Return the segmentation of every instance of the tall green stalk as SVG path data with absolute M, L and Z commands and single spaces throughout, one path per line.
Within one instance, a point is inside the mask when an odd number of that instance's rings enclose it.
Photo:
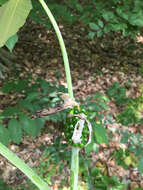
M 0 144 L 0 153 L 6 158 L 14 165 L 24 173 L 40 190 L 49 190 L 51 189 L 37 174 L 26 164 L 11 151 L 5 146 L 1 143 Z
M 72 154 L 71 165 L 71 169 L 70 173 L 71 171 L 70 182 L 71 190 L 77 190 L 78 188 L 78 178 L 79 164 L 79 152 L 80 148 L 72 147 Z
M 68 91 L 70 98 L 72 98 L 74 97 L 73 94 L 72 84 L 70 70 L 68 57 L 64 42 L 63 38 L 60 31 L 55 19 L 54 18 L 51 12 L 44 1 L 45 0 L 39 0 L 39 1 L 43 7 L 49 18 L 54 28 L 59 41 L 63 58 L 65 70 L 67 83 L 68 87 Z M 79 148 L 72 147 L 72 152 L 71 169 L 71 190 L 77 190 L 78 188 L 78 179 L 79 161 Z
M 43 7 L 49 18 L 55 30 L 57 37 L 59 41 L 60 46 L 62 54 L 63 57 L 65 70 L 67 83 L 68 87 L 68 91 L 70 98 L 73 98 L 73 95 L 72 84 L 70 70 L 68 57 L 64 42 L 63 38 L 60 31 L 55 19 L 54 18 L 50 10 L 47 6 L 45 2 L 43 1 L 45 0 L 39 0 L 39 1 Z

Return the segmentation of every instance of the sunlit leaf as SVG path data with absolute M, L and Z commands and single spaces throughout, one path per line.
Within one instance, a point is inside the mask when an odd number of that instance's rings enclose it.
M 23 26 L 28 15 L 32 7 L 31 2 L 30 0 L 9 0 L 8 2 L 2 5 L 2 7 L 0 7 L 0 42 L 0 47 L 2 47 L 10 37 L 17 33 L 17 32 L 21 26 Z

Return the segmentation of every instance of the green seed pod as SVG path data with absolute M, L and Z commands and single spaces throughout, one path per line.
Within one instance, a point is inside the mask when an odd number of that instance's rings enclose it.
M 76 130 L 75 127 L 77 124 L 77 122 L 80 122 L 81 118 L 80 116 L 79 118 L 79 115 L 84 114 L 88 120 L 87 115 L 87 114 L 86 110 L 80 107 L 80 111 L 76 105 L 75 107 L 71 109 L 69 113 L 70 115 L 70 117 L 67 117 L 65 125 L 65 136 L 68 143 L 72 146 L 83 148 L 88 142 L 89 136 L 89 130 L 88 125 L 86 121 L 84 123 L 84 128 L 83 126 L 81 137 L 79 142 L 75 143 L 72 138 L 75 130 Z M 77 126 L 77 130 L 79 130 L 80 126 Z

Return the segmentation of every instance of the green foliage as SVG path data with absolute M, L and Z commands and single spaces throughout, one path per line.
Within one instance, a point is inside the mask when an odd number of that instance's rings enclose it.
M 140 97 L 134 98 L 127 98 L 126 95 L 126 88 L 124 86 L 120 86 L 120 84 L 118 83 L 114 83 L 106 92 L 108 96 L 114 100 L 116 105 L 121 107 L 124 108 L 122 112 L 117 115 L 117 122 L 122 124 L 126 126 L 133 124 L 142 124 L 142 110 L 141 112 L 143 105 L 143 95 L 138 96 Z
M 10 135 L 11 138 L 13 142 L 19 144 L 21 140 L 22 136 L 22 131 L 20 123 L 15 119 L 11 119 L 8 124 L 8 128 Z
M 102 124 L 99 124 L 95 122 L 92 122 L 93 130 L 96 140 L 96 142 L 100 144 L 103 143 L 108 144 L 107 132 L 105 128 Z
M 113 0 L 109 1 L 103 0 L 104 1 L 95 0 L 91 0 L 87 2 L 81 3 L 77 0 L 74 0 L 71 4 L 71 1 L 69 0 L 67 1 L 66 2 L 67 6 L 77 11 L 78 18 L 86 25 L 90 25 L 89 26 L 92 31 L 89 33 L 89 37 L 93 37 L 92 38 L 96 35 L 97 37 L 101 37 L 103 34 L 108 33 L 112 31 L 116 32 L 121 31 L 124 36 L 128 36 L 128 35 L 133 37 L 137 35 L 138 34 L 140 29 L 143 25 L 142 21 L 143 19 L 143 14 L 142 12 L 143 8 L 142 1 L 140 0 L 130 1 L 126 1 L 116 0 L 118 1 Z
M 95 184 L 95 188 L 101 190 L 99 189 L 106 190 L 124 190 L 125 186 L 125 185 L 120 182 L 118 178 L 114 176 L 110 177 L 101 175 L 100 170 L 95 169 L 95 171 L 93 170 L 91 174 L 91 175 L 96 176 L 94 184 Z
M 39 2 L 40 1 L 37 1 L 31 0 L 33 8 L 30 13 L 29 16 L 31 19 L 37 23 L 45 24 L 46 27 L 49 28 L 51 27 L 51 23 L 50 23 L 48 18 L 47 17 L 45 12 L 41 6 Z
M 41 118 L 39 118 L 31 119 L 32 114 L 33 114 L 37 111 L 41 110 L 45 108 L 47 109 L 56 105 L 63 102 L 63 101 L 58 93 L 63 92 L 67 92 L 67 90 L 64 86 L 60 85 L 59 84 L 58 88 L 56 83 L 50 83 L 44 80 L 40 79 L 37 79 L 34 83 L 31 79 L 31 78 L 28 77 L 22 80 L 15 79 L 10 82 L 6 81 L 2 89 L 3 93 L 12 93 L 16 96 L 20 94 L 21 94 L 22 98 L 18 99 L 17 98 L 17 102 L 15 106 L 9 106 L 5 109 L 3 111 L 0 115 L 0 119 L 3 121 L 8 119 L 9 118 L 8 126 L 7 130 L 1 123 L 0 127 L 1 125 L 0 131 L 1 129 L 2 142 L 6 145 L 8 145 L 9 141 L 11 140 L 15 143 L 19 144 L 21 141 L 23 133 L 24 132 L 34 137 L 38 135 L 41 130 L 44 126 L 45 120 L 51 120 L 55 122 L 60 122 L 66 119 L 66 112 L 61 113 Z
M 55 175 L 57 174 L 55 173 L 61 173 L 62 171 L 62 175 L 66 175 L 63 171 L 64 167 L 69 167 L 70 161 L 70 153 L 67 149 L 67 144 L 60 143 L 62 139 L 58 138 L 53 143 L 53 145 L 47 146 L 49 147 L 45 149 L 42 156 L 43 161 L 41 161 L 41 163 L 39 167 L 39 171 L 42 176 L 46 181 L 49 184 L 51 184 L 51 177 Z M 63 181 L 64 184 L 67 180 L 66 177 L 62 179 L 66 181 Z M 48 166 L 52 166 L 50 170 L 48 168 L 50 167 Z M 62 186 L 62 183 L 61 184 Z
M 5 44 L 6 46 L 10 51 L 11 53 L 15 45 L 18 40 L 18 36 L 19 35 L 15 34 L 9 38 L 6 42 Z
M 60 3 L 60 5 L 58 1 L 51 2 L 53 1 L 50 1 L 46 2 L 46 3 L 51 11 L 54 15 L 56 20 L 60 20 L 61 19 L 67 23 L 70 24 L 72 24 L 76 17 L 77 16 L 75 16 L 71 13 L 69 9 L 68 10 L 66 5 L 65 7 L 65 5 Z M 47 17 L 45 12 L 38 1 L 34 2 L 36 1 L 32 0 L 33 9 L 32 10 L 30 13 L 29 17 L 34 21 L 37 23 L 39 23 L 43 24 L 48 28 L 52 27 L 51 26 L 51 23 L 50 23 L 48 18 Z
M 121 190 L 125 189 L 125 185 L 121 183 L 119 179 L 116 177 L 115 176 L 109 177 L 103 174 L 102 170 L 100 168 L 94 167 L 92 166 L 90 169 L 91 159 L 90 157 L 86 158 L 81 157 L 80 162 L 80 171 L 82 176 L 83 174 L 83 177 L 87 184 L 88 188 L 89 189 L 106 190 Z
M 114 100 L 115 100 L 115 102 L 118 106 L 122 106 L 122 112 L 118 114 L 116 119 L 118 123 L 120 123 L 125 126 L 136 124 L 142 125 L 143 123 L 142 113 L 143 97 L 142 95 L 136 98 L 126 98 L 126 91 L 125 87 L 121 86 L 117 83 L 114 83 L 107 91 L 107 95 Z M 132 133 L 127 130 L 126 131 L 118 130 L 118 133 L 120 133 L 122 137 L 120 142 L 124 144 L 128 145 L 128 149 L 124 151 L 120 149 L 116 152 L 115 152 L 114 156 L 116 159 L 117 164 L 121 165 L 125 168 L 130 166 L 131 165 L 135 167 L 137 167 L 137 162 L 138 164 L 138 169 L 140 173 L 143 173 L 143 171 L 141 166 L 142 162 L 143 148 L 143 141 L 142 137 L 140 133 L 134 134 Z M 133 153 L 135 155 L 134 156 L 129 154 L 129 153 Z
M 0 27 L 0 47 L 2 47 L 6 42 L 9 38 L 16 34 L 20 27 L 24 24 L 27 17 L 32 7 L 31 2 L 30 0 L 20 0 L 22 1 L 16 0 L 11 0 L 1 6 L 0 9 L 0 16 L 1 14 L 0 21 L 0 25 L 4 27 Z
M 0 2 L 0 6 L 7 2 L 9 0 L 1 0 Z
M 143 150 L 143 139 L 140 133 L 134 134 L 130 132 L 127 130 L 125 131 L 120 131 L 120 132 L 122 136 L 121 140 L 120 142 L 124 144 L 127 144 L 128 145 L 128 149 L 124 152 L 123 150 L 120 150 L 120 154 L 121 154 L 125 155 L 122 157 L 128 156 L 130 152 L 130 157 L 125 158 L 128 159 L 123 161 L 125 162 L 126 160 L 126 166 L 128 162 L 128 166 L 131 165 L 137 167 L 138 165 L 138 169 L 140 173 L 143 173 L 142 167 L 141 166 L 142 162 Z M 116 159 L 118 157 L 117 155 Z
M 6 81 L 2 88 L 3 93 L 12 93 L 16 96 L 19 96 L 20 93 L 23 98 L 17 99 L 17 103 L 13 106 L 8 107 L 0 114 L 0 118 L 3 120 L 9 118 L 8 126 L 8 130 L 10 138 L 8 141 L 11 140 L 16 143 L 19 144 L 22 138 L 23 132 L 34 137 L 38 135 L 41 130 L 44 126 L 45 120 L 50 120 L 56 123 L 59 122 L 64 122 L 66 118 L 67 112 L 68 114 L 68 109 L 60 113 L 47 116 L 40 118 L 31 119 L 32 114 L 33 114 L 37 111 L 41 110 L 45 108 L 47 109 L 51 107 L 55 107 L 57 104 L 61 104 L 63 101 L 60 96 L 61 91 L 63 93 L 67 92 L 67 90 L 64 86 L 60 85 L 59 86 L 54 82 L 50 83 L 42 79 L 38 79 L 34 81 L 29 77 L 20 80 L 18 79 L 14 79 L 10 82 Z M 93 142 L 89 149 L 95 149 L 95 138 L 97 143 L 108 143 L 107 133 L 105 127 L 101 124 L 104 117 L 102 113 L 103 109 L 107 110 L 108 108 L 106 101 L 108 101 L 108 98 L 104 96 L 100 93 L 95 93 L 93 97 L 88 97 L 82 106 L 83 108 L 87 110 L 89 119 L 92 120 L 93 130 L 94 131 L 93 136 Z M 106 119 L 110 121 L 110 118 Z M 7 144 L 7 141 L 4 143 Z
M 106 91 L 108 92 L 106 92 L 109 97 L 114 99 L 115 100 L 115 104 L 119 106 L 121 106 L 126 103 L 127 104 L 129 100 L 129 99 L 126 98 L 126 90 L 124 86 L 119 86 L 121 85 L 117 82 L 116 82 Z
M 119 147 L 118 151 L 115 151 L 113 155 L 113 157 L 114 157 L 117 164 L 120 165 L 125 169 L 127 169 L 129 167 L 125 162 L 126 157 L 129 156 L 129 150 L 124 150 L 120 148 Z
M 86 109 L 88 113 L 88 117 L 92 120 L 93 119 L 97 121 L 100 121 L 102 124 L 102 118 L 103 120 L 104 116 L 102 113 L 103 110 L 108 110 L 108 106 L 106 102 L 107 100 L 108 102 L 108 97 L 104 96 L 100 93 L 96 92 L 98 93 L 96 93 L 91 97 L 92 96 L 87 96 L 86 100 L 83 100 L 82 106 Z
M 56 20 L 62 20 L 71 25 L 76 21 L 79 21 L 89 27 L 90 30 L 88 34 L 90 38 L 94 38 L 94 36 L 100 37 L 104 34 L 114 31 L 116 32 L 121 31 L 124 36 L 128 36 L 135 37 L 140 33 L 140 30 L 143 26 L 143 9 L 142 0 L 126 1 L 116 0 L 118 1 L 112 0 L 107 2 L 106 0 L 101 1 L 97 0 L 91 0 L 83 3 L 76 0 L 73 1 L 67 0 L 59 4 L 58 0 L 50 1 L 46 2 L 46 3 L 55 16 Z M 0 3 L 0 11 L 2 12 L 0 21 L 0 25 L 4 26 L 0 30 L 1 41 L 0 46 L 6 44 L 11 52 L 17 40 L 17 37 L 11 37 L 16 34 L 19 29 L 24 23 L 26 19 L 31 8 L 31 2 L 33 7 L 30 13 L 29 17 L 38 23 L 44 24 L 48 28 L 52 27 L 48 19 L 47 19 L 45 11 L 42 8 L 39 2 L 33 0 L 21 1 L 17 4 L 18 6 L 12 7 L 16 5 L 12 3 L 16 0 L 7 2 L 7 0 L 2 0 Z M 27 10 L 27 13 L 22 11 L 21 6 L 25 10 Z M 12 22 L 5 22 L 5 20 L 9 20 Z M 13 18 L 9 16 L 14 14 Z M 15 18 L 20 18 L 18 20 Z
M 143 171 L 143 158 L 141 158 L 138 163 L 138 170 L 142 175 Z
M 0 190 L 11 190 L 11 189 L 0 177 Z
M 46 2 L 46 3 L 55 16 L 56 20 L 62 20 L 68 24 L 74 24 L 75 21 L 79 21 L 83 24 L 90 28 L 89 34 L 88 34 L 90 38 L 94 38 L 94 36 L 100 37 L 104 34 L 114 31 L 117 32 L 121 31 L 124 36 L 128 36 L 135 37 L 139 34 L 141 29 L 143 26 L 143 9 L 142 0 L 127 1 L 123 0 L 123 1 L 119 0 L 115 1 L 115 0 L 108 1 L 104 0 L 103 1 L 95 0 L 85 1 L 84 3 L 77 0 L 72 1 L 68 0 L 59 3 L 59 0 L 51 1 Z M 42 8 L 39 2 L 34 0 L 20 1 L 18 7 L 11 7 L 14 5 L 12 0 L 6 4 L 3 4 L 8 0 L 2 0 L 0 3 L 2 15 L 0 22 L 3 26 L 0 31 L 0 36 L 2 36 L 0 46 L 2 46 L 6 43 L 11 52 L 17 39 L 16 37 L 13 39 L 8 40 L 11 36 L 15 35 L 21 26 L 23 25 L 31 7 L 31 2 L 33 7 L 29 15 L 29 17 L 37 23 L 43 24 L 48 28 L 52 27 L 48 19 L 47 19 L 45 11 Z M 14 16 L 12 22 L 9 18 L 12 13 L 11 11 L 15 11 L 13 14 Z M 23 9 L 29 11 L 26 13 L 21 11 L 21 7 L 25 7 Z M 6 11 L 8 6 L 12 9 L 8 12 Z M 11 23 L 4 21 L 9 19 Z M 19 14 L 21 19 L 18 20 L 14 18 L 19 18 Z M 20 9 L 20 15 L 19 13 Z
M 33 120 L 34 119 L 31 119 L 25 115 L 21 116 L 20 115 L 19 121 L 20 119 L 20 123 L 24 131 L 28 134 L 34 137 L 38 135 L 41 130 L 44 126 L 44 120 L 41 118 L 37 118 Z
M 34 81 L 29 77 L 28 77 L 23 80 L 15 79 L 15 78 L 10 82 L 6 81 L 2 89 L 3 93 L 10 93 L 18 97 L 23 97 L 17 99 L 17 103 L 13 106 L 7 107 L 0 115 L 1 120 L 4 121 L 9 118 L 8 122 L 8 126 L 7 130 L 2 124 L 2 129 L 5 130 L 2 134 L 5 145 L 6 144 L 7 146 L 11 139 L 15 143 L 19 144 L 24 133 L 34 136 L 38 135 L 38 134 L 43 127 L 45 120 L 51 120 L 57 123 L 62 122 L 67 118 L 66 117 L 68 110 L 62 113 L 51 115 L 42 118 L 30 119 L 31 115 L 35 113 L 38 110 L 45 108 L 47 109 L 56 105 L 63 102 L 60 96 L 60 92 L 66 93 L 68 91 L 65 87 L 54 82 L 50 83 L 42 79 L 38 79 Z M 98 144 L 103 142 L 108 143 L 107 133 L 102 121 L 104 117 L 102 113 L 103 109 L 108 109 L 106 102 L 109 99 L 100 93 L 95 93 L 93 97 L 87 97 L 85 102 L 82 105 L 83 109 L 86 109 L 90 120 L 93 120 L 93 130 L 92 143 L 86 147 L 86 152 L 89 156 L 92 151 L 97 152 L 98 150 Z M 66 150 L 67 146 L 68 145 L 60 143 L 58 138 L 51 147 L 49 146 L 45 153 L 43 158 L 44 162 L 40 164 L 40 168 L 39 171 L 46 181 L 50 184 L 51 182 L 51 177 L 56 174 L 58 167 L 58 171 L 61 172 L 65 166 L 64 164 L 70 164 L 70 152 Z M 46 171 L 50 165 L 54 165 L 48 173 Z M 6 130 L 8 134 L 6 136 Z M 63 180 L 63 185 L 65 182 Z M 9 138 L 7 138 L 9 134 Z M 64 161 L 67 160 L 67 162 Z
M 88 96 L 82 105 L 85 110 L 86 110 L 88 114 L 88 119 L 89 117 L 93 130 L 93 137 L 92 144 L 89 146 L 91 146 L 94 148 L 91 150 L 95 151 L 96 143 L 95 145 L 95 141 L 97 144 L 104 143 L 108 144 L 108 140 L 107 133 L 106 129 L 104 125 L 107 121 L 110 122 L 111 122 L 110 117 L 108 114 L 106 118 L 102 112 L 104 110 L 108 110 L 108 106 L 106 102 L 109 100 L 106 96 L 104 96 L 100 93 L 96 93 L 91 97 L 92 96 Z M 103 121 L 104 119 L 104 123 Z
M 138 118 L 135 111 L 133 109 L 129 108 L 125 108 L 125 110 L 120 113 L 117 117 L 117 122 L 121 123 L 126 126 L 133 124 L 138 122 Z
M 129 100 L 124 110 L 119 114 L 118 113 L 117 120 L 117 121 L 123 124 L 123 125 L 127 125 L 136 124 L 134 123 L 138 124 L 142 124 L 142 115 L 143 99 L 143 95 L 138 96 L 137 98 L 133 98 Z
M 0 123 L 0 139 L 1 143 L 2 143 L 7 146 L 8 146 L 8 145 L 10 141 L 9 131 L 4 127 L 2 123 Z
M 53 143 L 53 144 L 48 146 L 48 148 L 41 146 L 41 150 L 43 150 L 43 154 L 42 155 L 40 164 L 37 170 L 41 177 L 50 185 L 51 185 L 52 177 L 53 179 L 55 175 L 62 173 L 62 177 L 61 175 L 62 180 L 60 184 L 60 188 L 61 190 L 66 186 L 67 186 L 68 182 L 66 178 L 66 173 L 64 173 L 64 168 L 69 167 L 70 165 L 71 158 L 70 153 L 68 146 L 68 144 L 63 144 L 62 142 L 62 138 L 57 138 Z M 84 154 L 84 156 L 81 156 L 79 166 L 80 170 L 79 174 L 81 179 L 87 183 L 88 189 L 105 189 L 113 190 L 111 189 L 117 190 L 115 189 L 123 190 L 125 187 L 119 180 L 118 178 L 114 176 L 110 178 L 109 176 L 103 175 L 103 172 L 98 168 L 94 167 L 90 167 L 92 162 L 90 155 Z M 29 189 L 32 189 L 32 184 L 28 181 L 27 180 Z M 20 190 L 26 190 L 26 186 L 25 185 L 22 189 L 20 186 Z

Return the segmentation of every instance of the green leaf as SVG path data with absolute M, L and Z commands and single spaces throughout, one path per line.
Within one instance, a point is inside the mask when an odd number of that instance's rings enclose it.
M 2 5 L 2 7 L 0 7 L 0 26 L 3 26 L 1 27 L 0 28 L 0 47 L 2 47 L 10 37 L 17 33 L 17 32 L 22 25 L 23 27 L 23 23 L 24 24 L 27 17 L 29 13 L 32 8 L 31 1 L 29 0 L 9 0 L 8 2 Z
M 7 146 L 9 145 L 10 139 L 8 130 L 0 123 L 0 142 Z
M 103 11 L 103 18 L 107 21 L 114 19 L 115 17 L 114 13 L 110 11 Z
M 21 91 L 25 90 L 26 87 L 28 87 L 28 82 L 29 84 L 28 80 L 17 80 L 15 83 L 16 87 L 15 92 L 20 93 L 18 92 L 23 92 Z
M 102 143 L 108 144 L 108 139 L 106 135 L 107 135 L 106 129 L 105 129 L 103 125 L 99 124 L 98 124 L 94 122 L 94 124 L 93 128 L 96 139 L 96 140 L 99 144 Z
M 103 28 L 104 24 L 102 20 L 98 20 L 98 25 L 102 28 Z
M 142 175 L 143 171 L 143 158 L 141 158 L 138 163 L 138 169 L 139 173 L 141 173 Z
M 96 92 L 93 97 L 95 98 L 93 99 L 98 99 L 99 97 L 99 100 L 102 96 L 102 94 L 98 92 Z
M 89 32 L 88 35 L 89 38 L 93 39 L 95 35 L 95 32 Z
M 117 24 L 112 24 L 110 25 L 112 30 L 115 31 L 123 30 L 127 28 L 127 25 L 124 23 L 119 23 Z
M 101 112 L 102 110 L 101 105 L 100 107 L 97 103 L 93 102 L 91 102 L 87 104 L 87 106 L 90 111 Z
M 40 96 L 40 93 L 38 92 L 32 92 L 30 93 L 29 93 L 26 99 L 26 101 L 33 102 L 31 101 L 36 100 L 36 98 Z
M 123 132 L 122 137 L 120 141 L 120 143 L 125 144 L 127 144 L 129 139 L 131 136 L 129 132 L 128 131 L 124 131 L 126 132 Z
M 29 17 L 30 18 L 34 21 L 34 22 L 43 24 L 49 29 L 51 28 L 51 24 L 46 16 L 46 14 L 44 10 L 40 4 L 40 3 L 39 1 L 31 0 L 33 8 L 30 12 Z
M 104 28 L 104 32 L 107 33 L 111 31 L 112 29 L 112 25 L 111 24 L 107 24 Z
M 16 86 L 14 81 L 10 81 L 12 82 L 8 82 L 4 84 L 2 88 L 2 92 L 5 93 L 13 92 L 15 90 Z
M 18 40 L 18 38 L 17 34 L 15 34 L 9 38 L 6 42 L 5 44 L 6 46 L 10 51 L 11 53 L 15 45 Z
M 89 23 L 90 28 L 93 30 L 99 30 L 99 26 L 97 24 L 93 23 Z
M 92 152 L 96 152 L 97 153 L 99 151 L 98 146 L 96 143 L 91 143 L 89 144 L 85 147 L 85 150 L 88 155 L 89 154 Z
M 11 116 L 15 116 L 21 114 L 22 113 L 17 106 L 12 106 L 14 107 L 10 106 L 4 110 L 2 114 L 3 115 L 7 117 Z
M 31 107 L 33 107 L 31 102 L 30 102 L 25 99 L 22 99 L 18 101 L 18 105 L 22 108 L 24 109 L 31 110 Z
M 28 134 L 34 137 L 37 136 L 40 131 L 44 126 L 44 120 L 40 118 L 36 118 L 35 120 L 30 119 L 28 116 L 24 115 L 20 117 L 20 122 L 22 125 L 23 130 Z
M 108 106 L 105 102 L 101 101 L 98 102 L 98 103 L 103 109 L 108 110 Z
M 129 20 L 130 24 L 134 25 L 135 26 L 143 27 L 143 15 L 142 10 L 141 12 L 130 15 Z
M 118 15 L 126 20 L 130 19 L 129 18 L 129 12 L 127 11 L 124 13 L 123 7 L 121 6 L 122 7 L 118 6 L 116 10 L 116 11 Z
M 17 92 L 18 93 L 24 90 L 25 90 L 26 87 L 28 87 L 29 81 L 27 80 L 16 80 L 18 81 L 13 81 L 9 82 L 9 81 L 4 84 L 2 88 L 2 90 L 4 93 Z
M 0 5 L 2 5 L 8 1 L 9 0 L 1 0 L 0 3 Z
M 103 35 L 103 31 L 102 30 L 98 30 L 97 33 L 97 37 L 101 37 Z
M 19 144 L 21 140 L 22 136 L 22 131 L 20 123 L 15 119 L 11 119 L 8 124 L 8 130 L 11 138 L 14 143 Z
M 83 12 L 83 6 L 82 8 L 81 4 L 77 3 L 76 5 L 76 9 L 80 12 Z
M 5 181 L 4 183 L 4 180 L 0 178 L 0 186 L 2 190 L 11 190 L 11 189 Z
M 40 85 L 44 93 L 45 94 L 49 93 L 47 92 L 50 91 L 50 83 L 44 80 L 40 79 L 39 78 Z

